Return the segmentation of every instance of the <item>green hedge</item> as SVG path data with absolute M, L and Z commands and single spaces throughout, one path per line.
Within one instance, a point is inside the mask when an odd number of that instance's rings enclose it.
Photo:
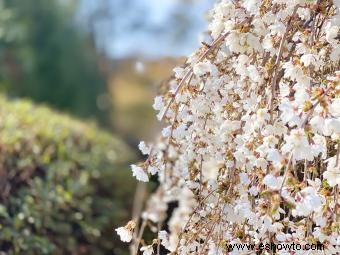
M 133 190 L 133 183 L 126 165 L 135 159 L 127 146 L 107 133 L 100 130 L 92 124 L 86 124 L 52 111 L 45 107 L 38 107 L 27 101 L 11 101 L 0 95 L 0 251 L 8 254 L 125 254 L 118 246 L 113 253 L 114 239 L 113 227 L 123 223 L 128 216 L 129 200 L 125 199 Z

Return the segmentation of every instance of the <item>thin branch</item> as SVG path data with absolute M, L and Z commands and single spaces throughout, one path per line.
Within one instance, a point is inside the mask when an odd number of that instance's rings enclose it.
M 184 232 L 189 225 L 193 217 L 197 212 L 197 211 L 201 206 L 203 202 L 215 192 L 218 188 L 216 188 L 208 193 L 206 197 L 201 201 L 200 202 L 195 208 L 189 218 L 182 230 L 180 234 L 179 235 L 177 244 L 174 255 L 178 250 L 180 243 L 182 237 Z
M 274 102 L 275 95 L 277 84 L 277 77 L 279 73 L 279 65 L 283 51 L 283 46 L 287 38 L 289 30 L 290 30 L 291 22 L 296 13 L 299 6 L 297 5 L 294 9 L 292 16 L 291 16 L 286 28 L 286 30 L 282 38 L 280 43 L 279 50 L 275 63 L 275 68 L 276 66 L 272 80 L 272 87 L 270 103 L 270 123 L 272 123 Z
M 133 252 L 132 254 L 137 255 L 138 253 L 139 244 L 140 244 L 145 228 L 147 224 L 147 220 L 145 219 L 144 219 L 141 226 L 137 239 L 136 241 L 135 239 L 135 243 L 134 247 Z
M 157 242 L 157 255 L 160 255 L 160 247 L 161 243 L 159 239 Z M 157 227 L 158 231 L 157 233 L 159 233 L 160 229 L 161 231 L 162 224 L 163 223 L 159 222 Z
M 339 159 L 340 149 L 340 145 L 339 141 L 337 145 L 337 149 L 336 162 L 335 167 L 337 167 L 339 163 Z
M 141 213 L 146 192 L 146 184 L 144 183 L 138 182 L 133 203 L 132 217 L 136 224 L 137 227 L 139 224 L 139 216 Z M 137 239 L 137 236 L 138 228 L 136 228 L 133 235 L 134 235 L 133 238 L 134 241 L 130 247 L 131 253 L 132 254 L 134 253 L 135 243 Z
M 280 189 L 279 194 L 283 193 L 282 192 L 283 187 L 286 181 L 288 175 L 289 169 L 290 166 L 292 161 L 293 153 L 291 152 L 289 157 L 289 161 L 288 161 L 286 169 L 282 183 Z

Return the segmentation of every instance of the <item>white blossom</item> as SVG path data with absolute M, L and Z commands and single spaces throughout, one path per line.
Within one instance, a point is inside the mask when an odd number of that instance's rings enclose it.
M 286 153 L 292 153 L 294 159 L 297 160 L 307 159 L 308 160 L 312 160 L 315 155 L 313 155 L 311 148 L 304 130 L 300 129 L 295 129 L 297 130 L 292 130 L 290 135 L 285 136 L 285 143 L 282 147 L 282 151 Z
M 326 36 L 326 40 L 330 43 L 337 43 L 339 42 L 335 39 L 338 34 L 339 28 L 339 26 L 335 26 L 330 22 L 328 23 L 327 24 L 325 28 Z
M 150 255 L 154 254 L 154 251 L 152 245 L 147 245 L 149 246 L 144 246 L 140 248 L 140 251 L 142 251 L 143 255 Z
M 163 106 L 163 100 L 162 96 L 157 96 L 156 98 L 155 96 L 153 107 L 154 109 L 159 111 L 163 108 L 164 104 Z
M 254 0 L 245 0 L 243 4 L 243 5 L 246 9 L 246 10 L 252 14 L 253 14 L 257 13 L 260 6 L 260 1 Z
M 196 76 L 201 76 L 206 74 L 209 73 L 213 75 L 217 73 L 217 70 L 215 66 L 208 61 L 204 61 L 206 62 L 200 62 L 196 64 L 195 65 L 193 69 L 194 74 L 198 75 Z
M 150 148 L 146 145 L 144 141 L 141 141 L 138 146 L 140 151 L 141 151 L 143 155 L 148 155 L 150 152 Z
M 268 186 L 270 188 L 276 190 L 280 189 L 282 185 L 283 179 L 283 177 L 276 177 L 270 174 L 268 174 L 268 176 L 267 174 L 263 180 L 264 184 Z
M 161 231 L 159 231 L 158 234 L 158 238 L 160 239 L 161 243 L 166 249 L 170 249 L 170 245 L 169 236 L 167 232 L 163 230 Z
M 340 186 L 340 164 L 339 159 L 335 158 L 337 157 L 331 157 L 333 158 L 329 158 L 326 162 L 327 162 L 327 169 L 323 174 L 323 176 L 327 181 L 330 186 L 333 187 L 336 185 Z M 337 161 L 338 159 L 338 163 Z
M 135 165 L 131 165 L 131 170 L 132 168 L 133 175 L 138 181 L 147 182 L 149 181 L 149 178 L 147 174 L 144 169 L 140 167 Z
M 131 242 L 133 236 L 133 232 L 135 227 L 135 222 L 131 221 L 129 222 L 128 222 L 126 226 L 122 227 L 120 227 L 116 229 L 115 230 L 120 237 L 121 241 L 124 242 Z
M 322 204 L 322 197 L 319 195 L 317 193 L 312 187 L 306 187 L 308 188 L 304 188 L 301 192 L 301 196 L 298 201 L 296 205 L 295 209 L 292 210 L 292 215 L 295 216 L 309 216 L 312 212 L 317 211 L 321 208 Z

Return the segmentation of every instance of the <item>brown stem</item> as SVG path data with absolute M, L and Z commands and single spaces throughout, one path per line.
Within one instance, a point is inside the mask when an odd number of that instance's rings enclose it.
M 160 240 L 158 240 L 157 245 L 157 255 L 160 255 L 160 244 L 161 244 Z M 157 227 L 158 231 L 158 234 L 161 229 L 162 224 L 163 223 L 159 222 Z
M 290 166 L 292 161 L 293 153 L 291 152 L 289 157 L 289 161 L 288 161 L 286 169 L 282 183 L 280 189 L 279 193 L 281 194 L 282 192 L 283 187 L 286 181 L 288 175 L 289 169 Z
M 337 167 L 339 163 L 339 159 L 340 149 L 340 145 L 339 141 L 337 145 L 337 149 L 336 162 L 335 167 Z
M 135 241 L 132 253 L 133 255 L 137 255 L 138 253 L 138 249 L 144 232 L 145 228 L 147 224 L 147 220 L 145 218 L 143 221 L 140 229 L 139 232 L 137 239 Z
M 136 224 L 137 227 L 139 225 L 139 216 L 141 213 L 146 192 L 146 184 L 144 183 L 139 182 L 138 181 L 137 186 L 135 193 L 133 204 L 132 217 Z M 135 244 L 137 237 L 138 227 L 135 229 L 133 238 L 134 242 L 130 245 L 131 254 L 134 254 Z

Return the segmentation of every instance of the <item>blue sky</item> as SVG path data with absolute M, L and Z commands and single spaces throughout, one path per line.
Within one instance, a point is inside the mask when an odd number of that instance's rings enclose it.
M 199 45 L 199 34 L 205 30 L 207 26 L 204 16 L 207 11 L 211 8 L 213 0 L 82 0 L 83 4 L 80 10 L 80 17 L 87 17 L 102 4 L 104 10 L 96 18 L 97 46 L 104 50 L 114 58 L 122 58 L 136 56 L 142 58 L 154 58 L 168 56 L 180 56 L 189 54 Z M 107 14 L 110 19 L 102 19 Z

